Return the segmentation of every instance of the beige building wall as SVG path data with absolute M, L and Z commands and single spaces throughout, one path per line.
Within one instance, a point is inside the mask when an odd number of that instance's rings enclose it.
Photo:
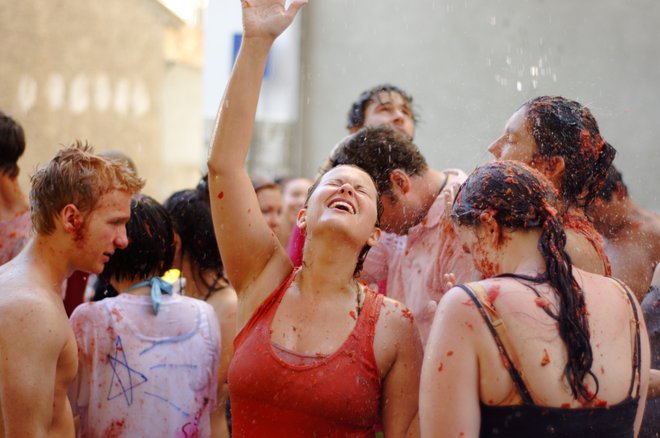
M 58 148 L 76 139 L 88 140 L 99 151 L 118 149 L 133 158 L 141 175 L 147 179 L 145 192 L 161 200 L 181 185 L 193 186 L 199 176 L 199 170 L 192 171 L 188 165 L 166 157 L 166 136 L 177 134 L 163 126 L 171 120 L 170 111 L 181 108 L 177 100 L 182 96 L 168 92 L 170 87 L 188 90 L 185 103 L 190 109 L 180 116 L 181 129 L 194 129 L 194 120 L 201 120 L 201 99 L 196 106 L 192 99 L 200 99 L 199 95 L 189 91 L 200 87 L 199 65 L 188 68 L 188 75 L 173 74 L 179 67 L 176 50 L 166 53 L 166 31 L 174 32 L 184 27 L 183 23 L 156 0 L 73 0 L 62 2 L 47 0 L 24 0 L 13 2 L 5 2 L 0 10 L 0 30 L 3 42 L 0 48 L 0 108 L 18 120 L 25 128 L 27 140 L 26 153 L 19 163 L 22 169 L 20 180 L 23 187 L 28 191 L 28 177 L 39 164 L 46 162 Z M 201 148 L 201 123 L 198 135 L 189 132 L 188 156 L 194 147 Z

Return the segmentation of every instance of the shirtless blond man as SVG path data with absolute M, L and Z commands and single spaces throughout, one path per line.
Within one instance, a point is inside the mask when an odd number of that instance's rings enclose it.
M 31 215 L 35 236 L 18 256 L 0 268 L 0 318 L 3 328 L 0 332 L 0 437 L 74 437 L 74 422 L 66 390 L 77 372 L 78 362 L 76 342 L 62 302 L 62 289 L 65 279 L 75 270 L 99 274 L 114 251 L 127 245 L 125 225 L 130 216 L 130 197 L 142 188 L 143 182 L 122 164 L 109 161 L 92 154 L 91 147 L 77 143 L 60 151 L 43 167 L 33 175 L 30 197 Z

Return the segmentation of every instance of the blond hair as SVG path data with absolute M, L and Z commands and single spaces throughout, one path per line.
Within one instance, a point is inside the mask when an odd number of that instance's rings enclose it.
M 66 205 L 73 204 L 84 214 L 92 211 L 96 206 L 101 196 L 114 190 L 126 191 L 132 195 L 137 193 L 144 187 L 144 180 L 139 177 L 123 163 L 106 159 L 94 154 L 92 146 L 78 140 L 60 150 L 49 162 L 34 173 L 31 178 L 30 205 L 33 226 L 37 234 L 51 234 L 55 228 L 55 219 Z

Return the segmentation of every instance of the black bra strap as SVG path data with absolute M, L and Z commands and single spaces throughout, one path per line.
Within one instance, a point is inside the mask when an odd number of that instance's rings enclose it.
M 611 276 L 610 278 L 615 281 L 626 294 L 633 314 L 634 319 L 635 337 L 633 351 L 633 369 L 632 378 L 629 391 L 629 397 L 631 397 L 635 386 L 635 381 L 637 384 L 635 399 L 639 397 L 641 384 L 641 348 L 640 325 L 639 317 L 635 303 L 635 301 L 628 287 L 620 280 Z
M 534 405 L 534 402 L 523 380 L 504 346 L 496 328 L 490 316 L 475 292 L 469 284 L 466 285 L 462 284 L 457 286 L 464 290 L 473 301 L 487 325 L 492 335 L 500 353 L 507 363 L 506 367 L 525 405 Z M 500 319 L 499 324 L 504 324 Z

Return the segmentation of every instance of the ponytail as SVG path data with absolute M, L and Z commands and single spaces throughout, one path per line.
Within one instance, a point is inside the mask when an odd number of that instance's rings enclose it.
M 567 379 L 573 395 L 576 399 L 581 398 L 587 401 L 592 401 L 598 392 L 599 386 L 598 379 L 591 370 L 593 362 L 593 353 L 590 343 L 590 333 L 584 296 L 583 292 L 573 277 L 571 260 L 569 255 L 565 252 L 566 235 L 559 220 L 550 213 L 543 225 L 538 247 L 546 263 L 546 278 L 557 293 L 559 304 L 559 313 L 554 316 L 557 321 L 561 339 L 565 343 L 567 351 L 567 362 L 564 369 L 564 374 Z M 592 394 L 582 383 L 588 374 L 595 380 L 596 388 Z

